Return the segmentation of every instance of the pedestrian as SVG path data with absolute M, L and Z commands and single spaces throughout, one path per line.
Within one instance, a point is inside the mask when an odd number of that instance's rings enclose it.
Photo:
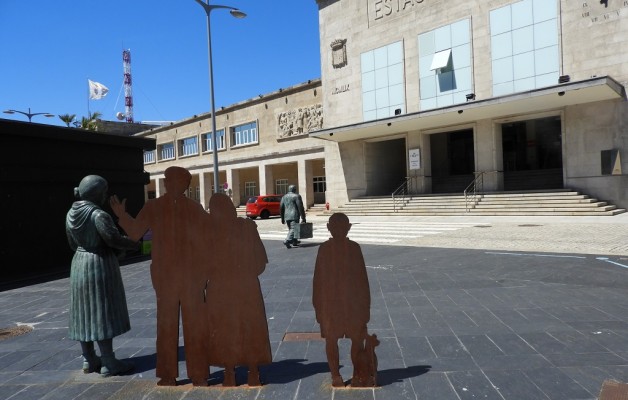
M 300 219 L 304 224 L 306 221 L 306 216 L 301 196 L 296 191 L 296 185 L 290 185 L 288 189 L 288 193 L 283 196 L 280 203 L 281 222 L 286 224 L 288 228 L 288 234 L 283 244 L 289 249 L 293 246 L 297 246 L 301 243 L 294 236 L 294 224 L 298 224 Z
M 209 371 L 204 333 L 206 329 L 204 294 L 207 279 L 200 261 L 198 244 L 202 225 L 209 216 L 199 203 L 185 196 L 184 192 L 190 186 L 191 174 L 186 169 L 179 167 L 170 167 L 165 170 L 165 181 L 166 193 L 158 198 L 148 201 L 134 219 L 125 211 L 125 200 L 120 201 L 115 195 L 110 200 L 111 207 L 118 218 L 120 225 L 132 239 L 140 239 L 149 229 L 153 230 L 152 249 L 151 277 L 157 300 L 157 357 L 156 374 L 159 386 L 175 386 L 178 374 L 179 315 L 182 321 L 187 372 L 194 386 L 207 386 Z
M 374 351 L 371 355 L 371 371 L 363 371 L 370 366 L 362 362 L 366 342 L 369 337 L 367 330 L 367 324 L 370 319 L 370 291 L 366 268 L 360 245 L 346 237 L 352 224 L 344 213 L 335 213 L 330 217 L 327 225 L 332 237 L 320 245 L 316 260 L 313 281 L 313 304 L 317 321 L 320 325 L 321 335 L 326 341 L 326 353 L 334 387 L 343 387 L 344 383 L 339 370 L 339 359 L 338 340 L 345 337 L 351 339 L 351 358 L 354 369 L 352 386 L 374 386 L 375 378 L 367 382 L 366 375 L 374 376 L 373 366 L 375 362 Z M 373 348 L 376 343 L 369 347 Z
M 138 243 L 120 234 L 110 215 L 101 208 L 107 199 L 108 183 L 104 178 L 96 175 L 88 175 L 82 179 L 78 187 L 74 189 L 75 195 L 79 200 L 74 202 L 66 217 L 66 233 L 70 246 L 75 252 L 71 263 L 70 282 L 69 339 L 80 341 L 83 357 L 83 373 L 99 372 L 103 376 L 108 376 L 122 374 L 132 369 L 134 364 L 116 359 L 113 350 L 113 338 L 130 330 L 130 323 L 124 287 L 119 267 L 118 255 L 122 255 L 124 250 L 137 249 Z M 94 347 L 94 342 L 98 343 L 101 355 L 97 357 Z

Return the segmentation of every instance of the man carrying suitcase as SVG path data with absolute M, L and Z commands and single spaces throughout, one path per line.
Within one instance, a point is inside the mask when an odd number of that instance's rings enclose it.
M 281 222 L 286 224 L 289 230 L 286 238 L 283 244 L 289 249 L 293 246 L 299 246 L 299 241 L 294 236 L 294 224 L 298 224 L 300 219 L 304 224 L 306 221 L 306 216 L 301 196 L 296 191 L 296 185 L 290 185 L 288 189 L 288 193 L 283 196 L 280 204 Z

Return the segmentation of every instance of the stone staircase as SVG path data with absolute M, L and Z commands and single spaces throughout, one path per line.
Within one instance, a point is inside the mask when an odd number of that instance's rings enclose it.
M 463 194 L 443 195 L 424 195 L 407 197 L 401 205 L 398 201 L 395 207 L 391 197 L 366 197 L 353 199 L 349 203 L 323 213 L 342 212 L 348 215 L 369 215 L 373 216 L 402 215 L 420 216 L 451 215 L 463 216 L 467 215 L 502 216 L 611 216 L 626 212 L 626 210 L 568 189 L 561 190 L 506 192 L 478 194 L 475 200 L 467 205 Z

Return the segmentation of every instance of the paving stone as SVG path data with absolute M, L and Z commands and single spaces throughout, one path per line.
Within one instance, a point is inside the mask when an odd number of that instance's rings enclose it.
M 556 368 L 541 368 L 537 369 L 522 371 L 543 393 L 551 399 L 562 400 L 591 399 L 591 394 L 586 391 L 583 387 L 563 372 Z
M 454 399 L 458 397 L 451 383 L 444 372 L 434 372 L 430 371 L 430 372 L 411 379 L 412 384 L 418 399 L 427 400 L 433 400 Z
M 492 370 L 486 372 L 487 377 L 496 388 L 499 393 L 506 399 L 511 400 L 547 400 L 548 398 L 531 382 L 522 371 L 512 370 Z
M 437 357 L 444 358 L 464 358 L 469 357 L 469 353 L 465 349 L 456 336 L 431 336 L 427 338 L 434 352 L 436 353 Z
M 485 357 L 494 357 L 504 355 L 500 348 L 496 346 L 494 342 L 490 340 L 488 336 L 484 335 L 458 335 L 458 338 L 462 343 L 468 352 L 474 357 L 482 356 Z
M 503 399 L 502 397 L 496 389 L 481 371 L 460 371 L 458 372 L 450 372 L 447 375 L 450 380 L 455 391 L 462 400 L 469 399 L 485 399 L 492 400 Z

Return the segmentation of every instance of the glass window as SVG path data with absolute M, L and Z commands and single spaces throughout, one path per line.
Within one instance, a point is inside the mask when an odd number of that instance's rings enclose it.
M 212 135 L 210 131 L 210 133 L 202 134 L 201 138 L 202 142 L 202 152 L 209 152 L 213 151 Z M 216 130 L 216 137 L 218 150 L 222 150 L 225 149 L 225 129 Z
M 314 193 L 324 193 L 326 190 L 326 180 L 325 176 L 318 176 L 313 178 L 313 189 Z
M 539 49 L 559 44 L 558 43 L 558 36 L 557 25 L 555 20 L 549 20 L 534 25 L 534 48 Z
M 245 197 L 248 197 L 257 195 L 257 190 L 256 183 L 255 181 L 251 181 L 249 182 L 245 182 L 244 188 L 245 193 Z
M 516 3 L 512 4 L 512 30 L 517 29 L 522 27 L 531 26 L 533 23 L 532 0 L 526 0 Z
M 460 102 L 466 102 L 466 95 L 473 91 L 473 81 L 471 72 L 472 58 L 470 24 L 470 19 L 465 19 L 452 24 L 443 26 L 431 31 L 420 34 L 418 38 L 419 48 L 419 96 L 421 110 L 451 105 Z
M 457 46 L 452 49 L 452 62 L 454 66 L 455 64 L 456 69 L 463 68 L 471 66 L 471 47 L 469 43 Z
M 541 22 L 557 18 L 557 6 L 555 1 L 541 0 L 533 0 L 533 16 L 535 24 Z
M 556 85 L 559 73 L 558 30 L 557 11 L 556 2 L 544 0 L 523 0 L 490 12 L 491 49 L 493 81 L 493 95 L 497 96 L 524 90 L 529 90 L 545 86 Z M 530 87 L 533 81 L 535 86 Z
M 448 66 L 451 54 L 451 49 L 448 49 L 441 51 L 434 54 L 431 65 L 430 70 L 433 70 L 442 69 Z
M 165 143 L 158 146 L 159 156 L 159 160 L 164 160 L 173 159 L 175 158 L 175 154 L 174 143 L 170 142 L 172 143 Z
M 533 51 L 535 47 L 534 42 L 534 30 L 533 26 L 529 26 L 512 31 L 512 47 L 514 50 L 514 54 L 519 54 L 528 52 Z M 495 58 L 501 58 L 500 56 Z
M 405 109 L 405 97 L 404 90 L 405 84 L 403 58 L 403 42 L 396 42 L 392 44 L 361 54 L 363 117 L 365 121 L 392 116 L 395 109 Z
M 239 146 L 243 145 L 254 144 L 258 142 L 257 127 L 257 122 L 250 122 L 250 123 L 239 125 L 231 128 L 231 146 Z
M 512 30 L 511 19 L 511 10 L 510 6 L 506 6 L 492 11 L 490 13 L 490 26 L 491 36 L 495 36 L 502 33 Z
M 363 93 L 371 91 L 375 89 L 375 72 L 373 71 L 369 71 L 371 72 L 367 72 L 362 75 L 362 89 Z
M 494 60 L 492 64 L 493 72 L 493 83 L 496 84 L 507 82 L 513 80 L 513 61 L 512 57 L 509 57 L 497 60 Z
M 470 20 L 466 19 L 455 23 L 451 25 L 451 46 L 454 47 L 470 43 Z
M 374 71 L 375 67 L 374 60 L 374 53 L 372 52 L 368 52 L 366 53 L 362 53 L 361 58 L 361 68 L 363 73 L 367 72 Z
M 513 79 L 517 80 L 525 78 L 534 77 L 535 73 L 534 56 L 534 52 L 530 52 L 517 55 L 513 58 L 513 64 L 514 68 Z
M 461 93 L 464 94 L 464 102 L 466 102 L 466 94 L 471 93 L 472 91 L 472 84 L 471 67 L 467 67 L 458 69 L 454 71 L 454 80 L 456 88 L 456 92 L 457 94 Z
M 154 163 L 155 161 L 155 151 L 153 150 L 149 150 L 151 151 L 144 151 L 144 163 L 147 164 Z
M 289 184 L 287 179 L 279 179 L 277 180 L 276 181 L 276 193 L 274 194 L 285 194 L 288 192 L 288 188 Z
M 513 51 L 512 46 L 512 36 L 511 32 L 505 32 L 505 33 L 494 36 L 491 39 L 491 47 L 492 57 L 494 60 L 499 59 L 506 57 L 511 56 Z
M 418 39 L 419 43 L 419 56 L 422 57 L 427 56 L 432 57 L 435 52 L 434 44 L 434 40 L 435 32 L 431 31 L 426 33 L 419 35 Z
M 185 138 L 178 141 L 179 145 L 179 152 L 180 156 L 186 156 L 197 155 L 198 153 L 197 137 L 195 136 L 193 137 Z
M 429 98 L 436 97 L 436 78 L 434 75 L 429 77 L 423 78 L 420 81 L 420 98 L 425 99 Z
M 535 52 L 535 69 L 536 75 L 540 75 L 549 73 L 554 72 L 558 72 L 558 46 L 554 46 L 542 49 Z M 557 80 L 554 84 L 557 84 Z
M 448 25 L 443 27 L 435 29 L 435 51 L 437 52 L 445 50 L 452 47 L 451 36 L 451 25 Z

